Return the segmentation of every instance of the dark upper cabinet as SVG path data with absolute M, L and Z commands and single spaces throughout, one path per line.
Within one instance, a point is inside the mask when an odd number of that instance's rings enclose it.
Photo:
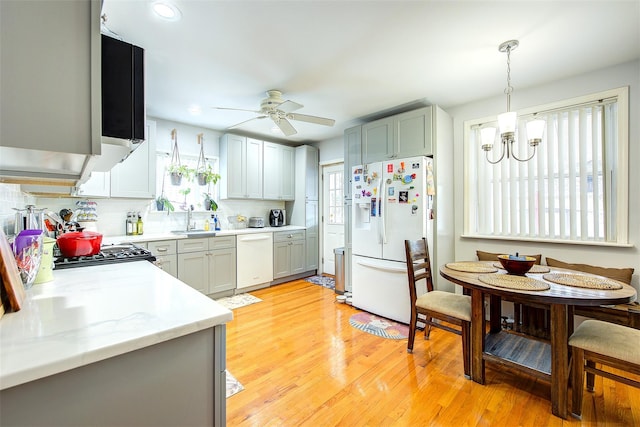
M 102 77 L 102 136 L 137 141 L 145 140 L 145 100 L 144 77 L 144 50 L 137 46 L 106 36 L 102 34 Z

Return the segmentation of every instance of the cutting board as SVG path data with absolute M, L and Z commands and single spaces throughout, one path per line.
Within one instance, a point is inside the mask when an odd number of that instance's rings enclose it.
M 25 292 L 24 288 L 13 252 L 10 246 L 7 237 L 0 228 L 0 278 L 2 283 L 1 290 L 1 300 L 4 311 L 8 313 L 11 312 L 19 311 L 23 303 L 25 296 Z

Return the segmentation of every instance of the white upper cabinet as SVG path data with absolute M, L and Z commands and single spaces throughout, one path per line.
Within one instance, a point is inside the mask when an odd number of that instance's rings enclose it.
M 220 198 L 225 199 L 229 198 L 246 199 L 263 199 L 263 142 L 255 139 L 225 133 L 220 140 L 220 163 L 221 179 Z
M 119 163 L 109 172 L 92 172 L 90 179 L 79 187 L 74 195 L 86 197 L 111 197 L 134 198 L 155 198 L 156 151 L 155 146 L 156 122 L 147 119 L 146 126 L 147 139 L 128 157 L 123 162 Z
M 433 154 L 432 141 L 432 122 L 433 108 L 429 106 L 372 122 L 362 125 L 362 160 L 364 164 L 383 160 Z
M 266 200 L 281 200 L 285 201 L 294 199 L 295 181 L 295 148 L 279 144 L 268 142 L 264 142 L 263 148 L 264 152 L 263 191 L 263 198 Z

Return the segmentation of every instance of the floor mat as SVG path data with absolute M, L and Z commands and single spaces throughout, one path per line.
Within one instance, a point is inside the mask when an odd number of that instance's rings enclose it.
M 224 297 L 215 301 L 217 302 L 230 310 L 256 303 L 260 302 L 263 300 L 247 293 Z
M 335 289 L 335 281 L 333 277 L 315 275 L 304 279 L 307 280 L 305 281 L 319 285 L 329 289 Z
M 226 399 L 233 395 L 245 389 L 240 382 L 226 369 Z
M 381 317 L 365 312 L 360 312 L 351 316 L 349 321 L 351 326 L 368 333 L 381 337 L 391 339 L 407 339 L 409 331 L 409 326 Z

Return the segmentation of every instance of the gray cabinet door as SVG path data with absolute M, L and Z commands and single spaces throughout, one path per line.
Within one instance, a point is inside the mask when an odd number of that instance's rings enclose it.
M 306 252 L 305 250 L 306 244 L 305 240 L 297 240 L 290 242 L 289 246 L 290 250 L 291 258 L 290 271 L 292 275 L 301 273 L 306 271 Z
M 394 116 L 394 153 L 396 158 L 410 157 L 424 155 L 432 155 L 432 107 L 427 107 L 414 111 L 412 111 Z
M 368 123 L 362 126 L 362 160 L 364 164 L 379 161 L 390 158 L 393 154 L 393 122 L 392 118 L 387 118 Z
M 208 259 L 207 252 L 191 252 L 187 253 L 178 253 L 178 279 L 204 294 L 206 294 L 208 290 Z
M 352 168 L 362 164 L 362 141 L 361 137 L 362 131 L 362 126 L 346 129 L 344 137 L 345 150 L 344 159 L 344 199 L 352 199 Z
M 236 248 L 227 248 L 214 250 L 209 253 L 209 286 L 208 293 L 210 294 L 237 288 L 236 287 Z
M 273 275 L 275 279 L 291 275 L 291 255 L 290 242 L 279 242 L 274 244 L 273 255 L 274 271 Z

